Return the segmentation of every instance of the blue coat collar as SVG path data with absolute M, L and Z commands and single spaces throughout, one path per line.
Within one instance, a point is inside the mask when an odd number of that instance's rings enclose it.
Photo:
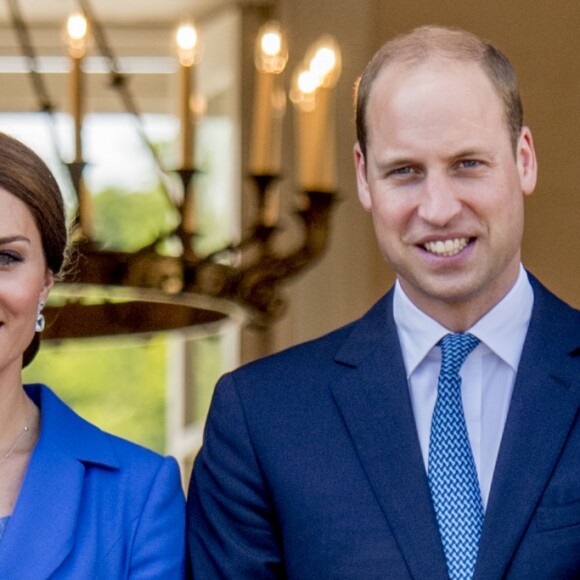
M 34 384 L 24 386 L 29 396 L 41 410 L 41 430 L 37 448 L 50 448 L 51 452 L 58 453 L 74 458 L 84 463 L 96 464 L 111 468 L 119 468 L 119 461 L 110 445 L 109 439 L 110 435 L 104 433 L 97 427 L 80 417 L 69 407 L 50 389 L 44 385 Z
M 75 536 L 79 509 L 83 494 L 86 467 L 90 464 L 107 469 L 118 469 L 119 462 L 105 434 L 97 428 L 81 418 L 62 402 L 48 387 L 41 385 L 28 385 L 25 390 L 31 398 L 41 409 L 41 430 L 39 439 L 31 458 L 25 478 L 7 531 L 0 544 L 0 578 L 20 578 L 24 568 L 29 578 L 49 578 L 68 555 L 78 540 Z M 26 564 L 23 568 L 22 557 L 26 552 Z

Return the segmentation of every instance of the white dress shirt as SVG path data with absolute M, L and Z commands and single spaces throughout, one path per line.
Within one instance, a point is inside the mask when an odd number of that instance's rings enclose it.
M 460 373 L 462 380 L 462 398 L 467 428 L 480 485 L 484 510 L 487 504 L 495 465 L 506 420 L 518 366 L 533 307 L 533 292 L 525 270 L 520 265 L 520 273 L 515 284 L 506 296 L 468 331 L 481 341 L 462 366 Z M 424 462 L 427 470 L 431 422 L 437 394 L 437 385 L 441 362 L 441 349 L 435 345 L 450 331 L 428 316 L 414 305 L 397 281 L 394 294 L 394 317 L 402 350 L 415 420 Z

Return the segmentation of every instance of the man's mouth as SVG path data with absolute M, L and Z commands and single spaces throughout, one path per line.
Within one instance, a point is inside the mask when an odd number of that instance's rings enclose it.
M 459 238 L 444 240 L 430 241 L 423 244 L 423 248 L 433 255 L 447 257 L 454 256 L 460 252 L 469 244 L 470 238 Z

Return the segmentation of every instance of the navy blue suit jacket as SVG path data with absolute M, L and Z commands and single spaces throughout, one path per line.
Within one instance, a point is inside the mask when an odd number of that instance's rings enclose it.
M 0 579 L 5 580 L 58 580 L 182 579 L 186 575 L 185 526 L 185 504 L 178 467 L 175 461 L 104 432 L 79 417 L 44 385 L 28 385 L 25 390 L 41 409 L 41 433 L 31 458 L 16 505 L 0 545 Z
M 217 386 L 206 427 L 205 442 L 194 467 L 188 502 L 188 539 L 194 579 L 222 578 L 369 579 L 443 579 L 448 577 L 413 416 L 402 356 L 392 314 L 392 291 L 358 321 L 324 337 L 251 364 L 223 377 Z M 535 297 L 533 313 L 519 368 L 490 493 L 475 574 L 480 580 L 580 578 L 580 312 L 570 308 L 532 279 Z

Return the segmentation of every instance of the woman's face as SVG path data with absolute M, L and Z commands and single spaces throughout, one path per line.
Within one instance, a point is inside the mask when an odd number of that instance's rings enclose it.
M 52 272 L 46 266 L 40 234 L 33 217 L 27 206 L 21 200 L 4 189 L 0 187 L 0 384 L 9 377 L 20 376 L 23 353 L 30 343 L 34 335 L 39 303 L 45 301 L 54 280 Z

